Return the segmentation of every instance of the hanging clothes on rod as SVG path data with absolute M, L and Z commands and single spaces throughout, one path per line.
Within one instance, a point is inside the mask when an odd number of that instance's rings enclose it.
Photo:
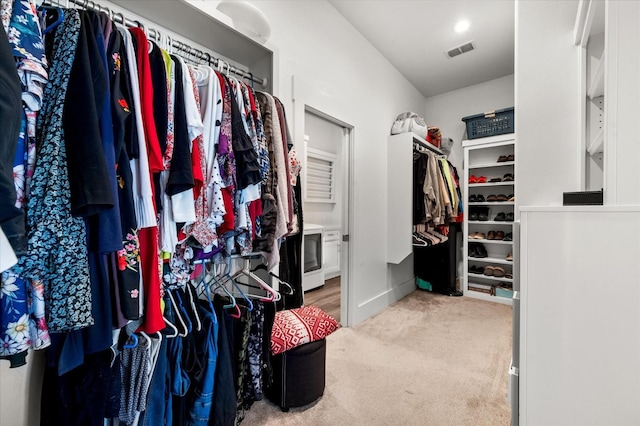
M 194 65 L 193 51 L 175 41 L 163 44 L 161 31 L 143 28 L 121 14 L 118 25 L 115 14 L 93 2 L 70 0 L 81 9 L 63 8 L 58 1 L 37 12 L 34 0 L 14 0 L 14 13 L 31 13 L 33 46 L 42 46 L 42 66 L 48 75 L 32 76 L 28 96 L 41 92 L 41 106 L 32 103 L 30 113 L 38 110 L 19 165 L 26 173 L 14 173 L 15 185 L 25 190 L 15 201 L 26 214 L 28 246 L 17 265 L 2 274 L 2 288 L 12 293 L 1 303 L 25 302 L 19 318 L 8 308 L 0 311 L 0 337 L 13 339 L 0 355 L 20 366 L 29 350 L 48 348 L 43 390 L 52 397 L 42 401 L 41 416 L 44 424 L 183 424 L 205 418 L 222 425 L 237 423 L 270 382 L 269 340 L 279 292 L 254 274 L 245 258 L 256 253 L 269 272 L 281 264 L 281 246 L 288 237 L 298 237 L 302 224 L 299 171 L 292 147 L 283 105 L 275 96 L 255 91 L 252 84 L 231 77 L 231 67 L 212 69 L 213 58 Z M 197 260 L 219 264 L 236 257 L 246 261 L 241 273 L 258 283 L 257 299 L 235 297 L 233 305 L 220 287 L 204 285 L 196 270 Z M 25 20 L 16 18 L 7 23 L 14 26 Z M 292 284 L 294 294 L 301 294 L 301 287 Z
M 426 143 L 414 142 L 414 245 L 421 246 L 429 246 L 445 242 L 448 231 L 448 224 L 453 222 L 458 223 L 462 220 L 462 206 L 458 175 L 455 168 L 439 150 Z
M 189 62 L 203 62 L 215 67 L 227 66 L 227 72 L 235 74 L 264 88 L 267 87 L 267 79 L 254 75 L 250 72 L 232 65 L 219 58 L 214 57 L 210 53 L 195 48 L 186 42 L 168 37 L 169 48 L 182 52 L 184 56 L 189 57 Z M 112 21 L 123 25 L 127 27 L 143 27 L 140 22 L 126 17 L 121 13 L 114 13 L 107 7 L 103 7 L 97 2 L 85 0 L 45 0 L 42 4 L 61 8 L 73 4 L 85 10 L 89 10 L 107 13 Z M 150 38 L 158 42 L 162 39 L 163 36 L 161 31 L 155 28 L 143 28 Z

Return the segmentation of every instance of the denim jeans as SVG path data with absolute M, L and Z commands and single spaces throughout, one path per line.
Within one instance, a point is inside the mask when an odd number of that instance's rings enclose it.
M 190 405 L 188 420 L 188 425 L 206 426 L 209 422 L 212 410 L 214 391 L 215 374 L 218 352 L 218 323 L 214 312 L 207 307 L 199 309 L 202 325 L 202 330 L 198 333 L 197 340 L 199 363 L 200 369 L 194 373 L 194 384 L 193 399 Z
M 167 338 L 163 338 L 159 351 L 158 357 L 148 394 L 148 398 L 146 411 L 141 416 L 139 424 L 143 426 L 157 426 L 171 423 L 170 421 L 166 422 L 165 417 L 167 390 Z
M 4 27 L 0 26 L 0 144 L 0 226 L 11 244 L 14 251 L 18 256 L 26 253 L 25 219 L 23 211 L 15 206 L 17 196 L 14 184 L 13 171 L 13 165 L 15 153 L 17 146 L 22 114 L 21 85 L 16 69 L 15 62 Z

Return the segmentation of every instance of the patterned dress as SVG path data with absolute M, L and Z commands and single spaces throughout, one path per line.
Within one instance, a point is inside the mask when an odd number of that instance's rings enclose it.
M 84 328 L 94 323 L 91 311 L 91 290 L 87 255 L 85 223 L 82 219 L 71 216 L 70 194 L 64 133 L 62 122 L 64 103 L 79 36 L 81 23 L 79 13 L 75 10 L 68 10 L 63 21 L 56 30 L 54 41 L 49 83 L 45 87 L 43 107 L 38 122 L 38 155 L 31 188 L 31 195 L 28 201 L 28 253 L 21 261 L 25 277 L 39 281 L 44 285 L 44 296 L 46 304 L 46 320 L 51 332 L 62 332 Z

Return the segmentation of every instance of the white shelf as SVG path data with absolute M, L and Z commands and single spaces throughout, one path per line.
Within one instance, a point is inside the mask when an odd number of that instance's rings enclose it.
M 590 155 L 594 155 L 598 153 L 602 153 L 603 152 L 604 140 L 604 128 L 602 128 L 598 133 L 594 139 L 592 141 L 588 148 L 588 152 Z
M 510 278 L 498 277 L 489 276 L 481 274 L 468 273 L 469 278 L 482 279 L 493 281 L 513 282 L 513 279 Z M 471 259 L 473 258 L 468 258 Z M 477 283 L 480 284 L 482 283 Z
M 515 161 L 509 161 L 505 162 L 500 162 L 486 163 L 482 163 L 471 165 L 470 164 L 469 169 L 489 168 L 494 167 L 511 166 L 515 165 Z
M 498 142 L 504 142 L 506 141 L 515 142 L 515 133 L 506 134 L 481 138 L 476 139 L 462 140 L 462 147 L 468 147 Z
M 465 296 L 492 302 L 494 302 L 511 305 L 512 303 L 512 298 L 507 298 L 499 296 L 494 296 L 485 293 L 472 290 L 466 290 Z
M 589 98 L 593 99 L 604 95 L 604 67 L 606 51 L 603 51 L 602 55 L 592 76 L 591 83 L 587 93 Z
M 503 186 L 511 186 L 515 185 L 515 181 L 510 181 L 506 182 L 494 182 L 480 183 L 472 184 L 474 183 L 469 183 L 469 188 L 482 187 Z
M 513 221 L 496 221 L 490 220 L 488 221 L 468 221 L 469 224 L 482 224 L 501 225 L 510 225 L 514 223 Z
M 468 238 L 468 240 L 471 244 L 471 242 L 476 242 L 486 244 L 493 244 L 512 245 L 513 241 L 496 240 L 480 239 L 476 239 Z M 471 257 L 468 258 L 471 259 Z
M 491 263 L 509 265 L 513 265 L 513 261 L 507 261 L 506 259 L 487 257 L 481 258 L 468 256 L 468 260 L 471 261 L 475 261 L 485 263 Z
M 490 202 L 468 202 L 469 207 L 470 206 L 474 206 L 476 205 L 480 206 L 484 205 L 491 206 L 510 206 L 515 205 L 515 202 L 504 201 L 500 201 L 494 202 L 488 201 Z

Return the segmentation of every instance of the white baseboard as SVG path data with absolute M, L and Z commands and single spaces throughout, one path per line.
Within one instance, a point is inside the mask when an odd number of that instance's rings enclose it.
M 351 317 L 352 318 L 351 325 L 354 326 L 372 316 L 380 312 L 392 304 L 403 298 L 416 289 L 414 277 L 412 278 L 361 303 L 356 306 Z

